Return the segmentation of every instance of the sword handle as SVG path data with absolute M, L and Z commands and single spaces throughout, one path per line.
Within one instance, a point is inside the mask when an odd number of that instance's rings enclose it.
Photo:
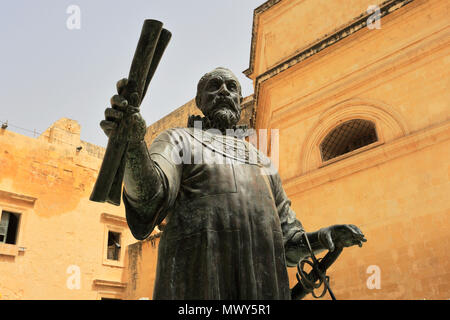
M 317 260 L 310 246 L 309 241 L 305 231 L 304 235 L 311 254 L 311 262 L 308 258 L 300 260 L 296 267 L 298 271 L 296 275 L 298 282 L 291 290 L 291 300 L 299 300 L 305 297 L 308 293 L 312 293 L 315 298 L 319 298 L 325 295 L 326 291 L 330 292 L 331 299 L 336 300 L 336 299 L 329 285 L 329 278 L 326 274 L 326 270 L 334 263 L 342 252 L 343 248 L 336 247 L 334 251 L 329 251 L 321 260 Z M 320 287 L 323 283 L 324 289 L 320 296 L 316 296 L 313 290 Z M 309 274 L 306 274 L 303 268 L 305 264 L 311 265 L 312 269 Z

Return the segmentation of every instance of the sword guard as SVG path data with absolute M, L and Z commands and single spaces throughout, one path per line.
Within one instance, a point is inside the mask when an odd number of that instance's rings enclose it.
M 324 279 L 328 284 L 330 277 L 326 275 L 326 273 L 321 271 L 318 265 L 314 263 L 314 262 L 310 256 L 301 260 L 297 265 L 297 272 L 296 277 L 298 282 L 300 282 L 307 291 L 311 293 L 313 297 L 317 299 L 323 297 L 326 293 L 328 288 L 324 283 Z M 312 267 L 311 273 L 307 274 L 304 269 L 305 264 L 307 264 Z M 323 289 L 320 295 L 315 295 L 315 290 L 321 287 L 323 284 Z M 317 261 L 319 262 L 323 259 L 319 259 Z
M 329 251 L 321 260 L 316 258 L 312 249 L 306 232 L 303 233 L 310 254 L 311 255 L 299 261 L 297 265 L 297 272 L 296 276 L 299 283 L 303 288 L 305 292 L 312 293 L 314 298 L 322 298 L 328 290 L 332 299 L 336 301 L 336 299 L 329 285 L 329 276 L 326 275 L 326 271 L 336 260 L 341 253 L 343 249 L 342 247 L 336 248 L 333 252 Z M 324 286 L 323 292 L 318 297 L 313 290 L 318 288 L 323 284 Z M 307 274 L 304 270 L 305 263 L 312 267 L 311 273 Z M 294 297 L 296 291 L 294 289 Z

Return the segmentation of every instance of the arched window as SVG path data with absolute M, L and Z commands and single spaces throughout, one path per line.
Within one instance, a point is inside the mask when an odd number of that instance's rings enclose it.
M 375 124 L 371 121 L 360 119 L 352 119 L 341 124 L 332 130 L 323 140 L 320 144 L 320 150 L 322 158 L 324 162 L 334 158 L 378 141 L 377 132 L 376 134 Z

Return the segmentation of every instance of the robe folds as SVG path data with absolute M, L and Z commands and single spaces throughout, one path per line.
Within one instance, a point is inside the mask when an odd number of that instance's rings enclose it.
M 139 214 L 124 195 L 124 200 L 128 224 L 136 239 L 145 239 L 157 225 L 165 219 L 166 223 L 159 243 L 157 268 L 153 299 L 290 299 L 290 293 L 285 249 L 290 239 L 298 232 L 305 232 L 290 207 L 290 201 L 282 188 L 280 178 L 269 159 L 251 144 L 242 139 L 190 128 L 174 128 L 162 132 L 153 142 L 148 150 L 164 181 L 164 203 L 153 213 L 152 219 L 143 223 L 139 218 Z M 290 261 L 287 265 L 295 265 L 296 261 Z

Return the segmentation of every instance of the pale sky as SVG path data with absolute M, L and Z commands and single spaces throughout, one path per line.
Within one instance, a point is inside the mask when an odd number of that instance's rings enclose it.
M 114 0 L 16 0 L 2 3 L 0 14 L 1 63 L 0 91 L 1 95 L 0 122 L 9 121 L 9 130 L 33 137 L 33 130 L 43 132 L 54 122 L 60 118 L 65 117 L 77 120 L 81 126 L 81 139 L 104 147 L 108 141 L 98 125 L 104 116 L 104 109 L 109 106 L 109 98 L 116 93 L 115 85 L 118 80 L 127 76 L 144 19 L 155 19 L 163 22 L 165 28 L 172 32 L 172 38 L 160 63 L 141 107 L 141 112 L 148 126 L 187 102 L 194 97 L 198 80 L 205 73 L 219 66 L 230 68 L 240 80 L 244 96 L 254 93 L 252 82 L 241 73 L 249 66 L 253 10 L 266 0 Z M 66 24 L 71 15 L 66 11 L 71 4 L 80 8 L 80 29 L 70 30 Z

